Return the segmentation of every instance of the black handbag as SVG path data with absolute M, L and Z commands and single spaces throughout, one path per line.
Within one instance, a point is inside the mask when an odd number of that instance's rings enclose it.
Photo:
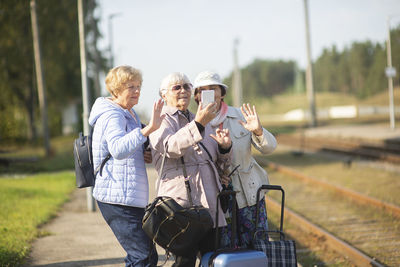
M 255 231 L 253 241 L 253 248 L 257 250 L 262 251 L 266 254 L 267 258 L 267 266 L 282 267 L 286 267 L 297 266 L 296 246 L 294 240 L 285 240 L 285 235 L 283 231 L 284 205 L 285 196 L 284 191 L 281 186 L 277 185 L 263 185 L 257 190 L 257 195 L 256 226 L 258 226 L 259 218 L 259 206 L 260 190 L 279 190 L 282 194 L 281 209 L 280 226 L 279 230 L 272 230 L 266 231 L 270 233 L 274 232 L 279 234 L 280 240 L 276 240 L 270 241 L 267 236 L 267 239 L 262 239 L 257 237 L 257 233 L 261 232 L 265 232 L 264 230 Z
M 167 251 L 179 256 L 183 256 L 192 253 L 196 248 L 198 243 L 213 226 L 213 220 L 207 209 L 202 206 L 194 206 L 192 200 L 190 192 L 190 186 L 182 156 L 181 160 L 183 164 L 183 170 L 185 178 L 185 185 L 190 207 L 185 208 L 178 204 L 173 198 L 164 196 L 158 197 L 146 207 L 143 222 L 143 229 L 148 236 L 156 243 L 162 247 Z M 164 153 L 162 161 L 160 174 L 162 173 L 165 157 Z

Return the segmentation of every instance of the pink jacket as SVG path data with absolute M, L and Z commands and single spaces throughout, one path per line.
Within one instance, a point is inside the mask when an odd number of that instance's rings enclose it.
M 230 157 L 231 153 L 221 154 L 218 149 L 218 145 L 216 141 L 209 136 L 212 132 L 211 126 L 207 125 L 202 135 L 199 131 L 194 120 L 194 114 L 189 114 L 190 121 L 174 107 L 164 106 L 163 111 L 166 116 L 162 123 L 161 127 L 150 135 L 150 143 L 152 150 L 153 161 L 161 179 L 157 181 L 158 185 L 158 196 L 168 196 L 173 198 L 181 205 L 185 207 L 189 206 L 184 180 L 182 164 L 180 157 L 184 157 L 185 164 L 191 187 L 191 194 L 194 205 L 201 205 L 208 208 L 216 227 L 216 196 L 221 189 L 221 185 L 215 164 L 229 164 Z M 225 226 L 226 222 L 222 210 L 219 208 L 219 222 L 218 226 Z M 166 157 L 162 174 L 160 172 L 162 157 L 166 149 Z M 205 145 L 212 157 L 212 161 L 202 146 L 198 144 L 200 142 Z

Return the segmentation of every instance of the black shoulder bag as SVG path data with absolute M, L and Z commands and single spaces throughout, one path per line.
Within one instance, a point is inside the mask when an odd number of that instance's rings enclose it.
M 162 247 L 167 251 L 179 256 L 183 256 L 193 252 L 199 242 L 209 230 L 213 228 L 213 220 L 208 210 L 202 206 L 195 206 L 192 201 L 190 185 L 183 158 L 181 156 L 181 161 L 183 165 L 183 172 L 185 180 L 185 186 L 190 207 L 185 208 L 178 204 L 173 198 L 164 196 L 156 197 L 155 200 L 146 207 L 143 222 L 143 229 L 148 236 L 156 243 Z M 165 160 L 165 153 L 164 153 L 161 165 L 160 178 L 162 173 Z
M 79 137 L 74 140 L 74 149 L 73 151 L 75 167 L 76 183 L 78 188 L 90 187 L 95 185 L 95 181 L 97 173 L 100 172 L 100 175 L 102 175 L 102 170 L 106 162 L 111 158 L 111 154 L 109 152 L 99 166 L 94 170 L 93 164 L 92 147 L 92 140 L 94 124 L 90 131 L 89 135 L 85 136 L 80 131 Z

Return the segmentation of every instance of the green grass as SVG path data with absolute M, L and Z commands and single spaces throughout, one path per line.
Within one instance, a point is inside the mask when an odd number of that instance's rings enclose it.
M 305 93 L 303 94 L 283 94 L 268 98 L 256 98 L 252 104 L 255 104 L 257 108 L 257 112 L 264 115 L 279 114 L 283 114 L 294 109 L 309 109 L 308 99 Z M 380 93 L 365 99 L 358 99 L 354 96 L 342 93 L 321 92 L 315 93 L 315 101 L 317 109 L 320 108 L 324 108 L 333 106 L 352 105 L 368 105 L 387 106 L 389 103 L 388 91 L 383 91 Z M 395 88 L 394 93 L 394 97 L 398 99 L 400 96 L 400 92 L 399 88 Z
M 57 211 L 64 202 L 68 200 L 69 195 L 75 187 L 75 177 L 73 172 L 69 171 L 33 175 L 20 178 L 5 177 L 0 180 L 0 266 L 19 266 L 30 251 L 31 243 L 34 239 L 47 233 L 40 232 L 39 226 L 46 222 L 51 218 L 55 216 Z
M 36 144 L 1 144 L 1 150 L 0 158 L 12 160 L 7 164 L 0 164 L 0 175 L 14 174 L 20 174 L 44 172 L 50 172 L 62 170 L 70 170 L 74 168 L 73 149 L 73 144 L 74 136 L 64 136 L 51 139 L 51 147 L 52 155 L 49 157 L 45 157 L 44 147 Z
M 307 109 L 309 108 L 306 94 L 282 94 L 267 99 L 263 98 L 257 98 L 253 104 L 256 105 L 257 111 L 260 114 L 268 115 L 271 114 L 283 114 L 291 110 L 296 109 Z M 360 102 L 354 97 L 346 94 L 338 93 L 315 93 L 316 104 L 317 108 L 333 106 L 338 105 L 348 105 L 357 104 Z

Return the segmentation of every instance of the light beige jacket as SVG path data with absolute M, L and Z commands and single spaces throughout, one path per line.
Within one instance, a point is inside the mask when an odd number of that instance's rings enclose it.
M 180 158 L 184 157 L 185 164 L 189 178 L 191 189 L 191 195 L 195 205 L 201 204 L 208 209 L 214 221 L 214 228 L 216 224 L 216 208 L 217 194 L 222 189 L 215 164 L 229 164 L 231 153 L 221 154 L 218 149 L 218 145 L 215 140 L 208 136 L 212 133 L 212 129 L 208 124 L 205 128 L 204 133 L 200 133 L 194 121 L 194 115 L 190 112 L 190 121 L 175 108 L 164 106 L 162 114 L 167 114 L 159 129 L 150 135 L 150 143 L 152 151 L 153 161 L 161 179 L 158 182 L 158 196 L 168 196 L 173 198 L 181 205 L 185 207 L 189 205 L 186 189 L 184 183 L 183 169 Z M 219 222 L 218 226 L 225 226 L 226 222 L 222 211 L 220 207 L 219 212 Z M 163 152 L 167 152 L 163 171 L 160 170 Z M 212 161 L 201 146 L 198 142 L 202 142 L 207 148 L 212 157 Z
M 240 109 L 229 106 L 227 116 L 223 123 L 223 129 L 228 127 L 233 144 L 232 149 L 231 170 L 236 166 L 240 164 L 240 166 L 236 172 L 232 176 L 232 184 L 235 191 L 239 191 L 236 197 L 239 208 L 255 205 L 256 203 L 256 194 L 259 187 L 264 184 L 269 184 L 269 181 L 267 173 L 255 160 L 252 156 L 251 151 L 252 145 L 263 154 L 268 154 L 273 152 L 277 145 L 276 139 L 270 132 L 263 128 L 263 135 L 258 137 L 247 130 L 239 123 L 239 120 L 245 121 Z

